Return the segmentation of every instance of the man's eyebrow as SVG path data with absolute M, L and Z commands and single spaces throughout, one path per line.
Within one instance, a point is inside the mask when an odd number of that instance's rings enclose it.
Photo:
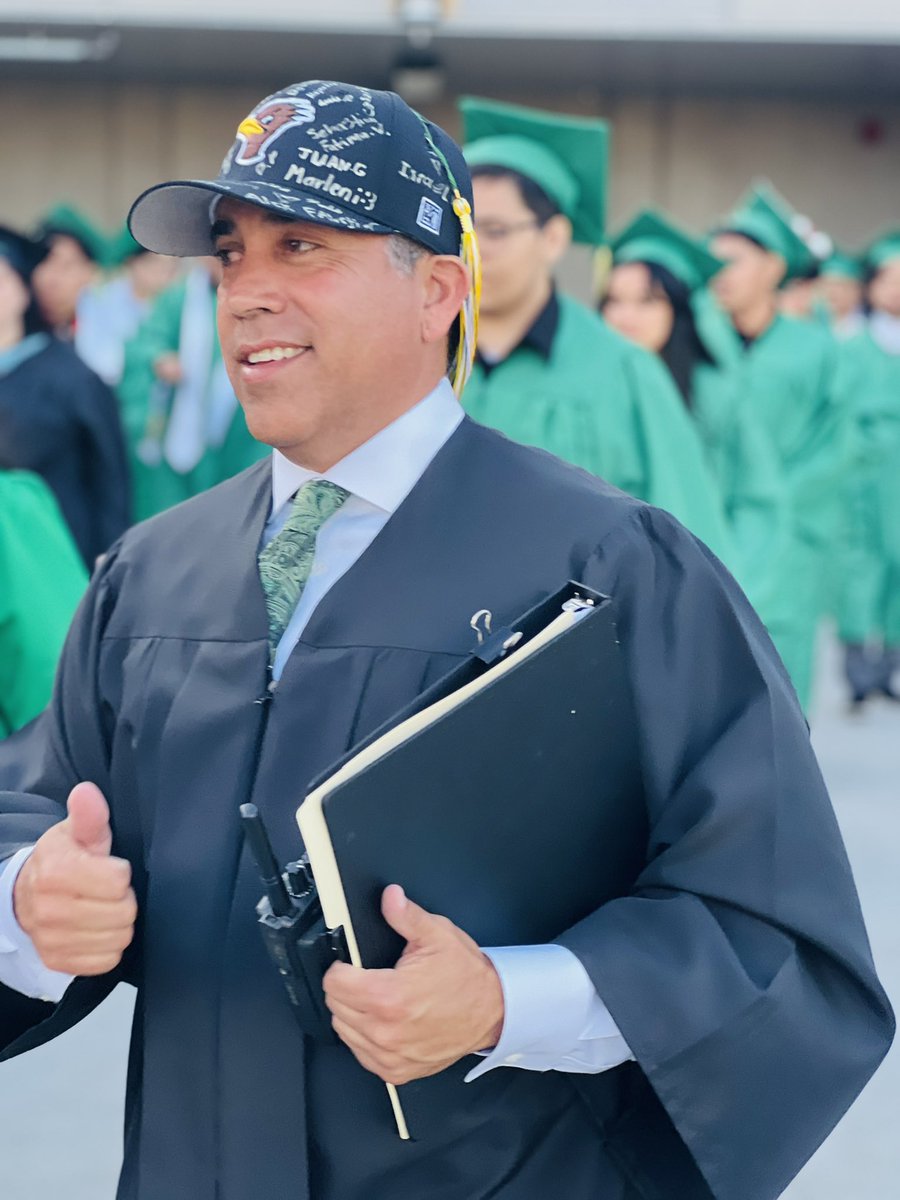
M 266 224 L 281 225 L 289 225 L 303 223 L 302 219 L 291 215 L 263 209 L 262 218 Z M 235 225 L 232 220 L 225 218 L 219 218 L 213 223 L 210 233 L 211 241 L 215 242 L 220 237 L 235 233 Z

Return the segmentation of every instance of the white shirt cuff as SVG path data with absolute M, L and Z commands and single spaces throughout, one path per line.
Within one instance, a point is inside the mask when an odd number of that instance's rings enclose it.
M 578 957 L 562 945 L 550 944 L 485 949 L 500 978 L 505 1008 L 504 1021 L 499 1042 L 465 1078 L 468 1083 L 500 1065 L 540 1071 L 555 1070 L 577 1073 L 598 1073 L 633 1059 L 633 1055 Z
M 10 988 L 32 998 L 57 1004 L 75 976 L 51 970 L 44 965 L 28 935 L 23 931 L 16 920 L 13 899 L 13 891 L 19 872 L 33 850 L 33 846 L 23 848 L 0 866 L 0 982 Z

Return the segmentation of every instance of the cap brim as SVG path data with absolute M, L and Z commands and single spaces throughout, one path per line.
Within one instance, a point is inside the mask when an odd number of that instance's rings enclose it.
M 180 257 L 197 257 L 213 253 L 211 234 L 213 205 L 218 197 L 229 196 L 285 217 L 355 232 L 390 234 L 396 231 L 378 222 L 367 220 L 357 211 L 350 210 L 332 200 L 325 201 L 282 185 L 262 181 L 242 182 L 186 180 L 156 185 L 139 196 L 129 212 L 128 225 L 132 235 L 143 247 L 156 253 Z

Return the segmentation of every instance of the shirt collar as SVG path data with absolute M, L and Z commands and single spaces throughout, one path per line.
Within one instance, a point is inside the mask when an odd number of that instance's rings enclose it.
M 277 450 L 273 450 L 272 469 L 272 514 L 276 513 L 296 492 L 302 484 L 312 479 L 326 479 L 344 488 L 353 495 L 390 514 L 396 510 L 417 482 L 431 461 L 458 426 L 464 415 L 448 379 L 442 379 L 436 388 L 417 404 L 325 472 L 315 472 L 294 464 Z
M 26 361 L 41 352 L 50 342 L 50 337 L 46 333 L 40 332 L 25 336 L 21 341 L 14 346 L 0 352 L 0 378 L 10 374 Z
M 559 299 L 554 287 L 548 300 L 520 341 L 503 359 L 493 361 L 483 358 L 479 353 L 478 360 L 487 374 L 506 359 L 512 356 L 516 351 L 525 347 L 533 349 L 549 362 L 560 319 Z

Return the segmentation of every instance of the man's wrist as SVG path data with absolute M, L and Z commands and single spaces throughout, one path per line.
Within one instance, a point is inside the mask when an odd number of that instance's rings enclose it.
M 474 1052 L 483 1052 L 492 1048 L 499 1042 L 502 1032 L 505 1019 L 505 1003 L 501 980 L 494 964 L 488 955 L 482 954 L 486 970 L 485 974 L 486 984 L 485 993 L 488 1000 L 488 1011 L 485 1026 L 485 1033 L 477 1045 L 472 1048 Z

